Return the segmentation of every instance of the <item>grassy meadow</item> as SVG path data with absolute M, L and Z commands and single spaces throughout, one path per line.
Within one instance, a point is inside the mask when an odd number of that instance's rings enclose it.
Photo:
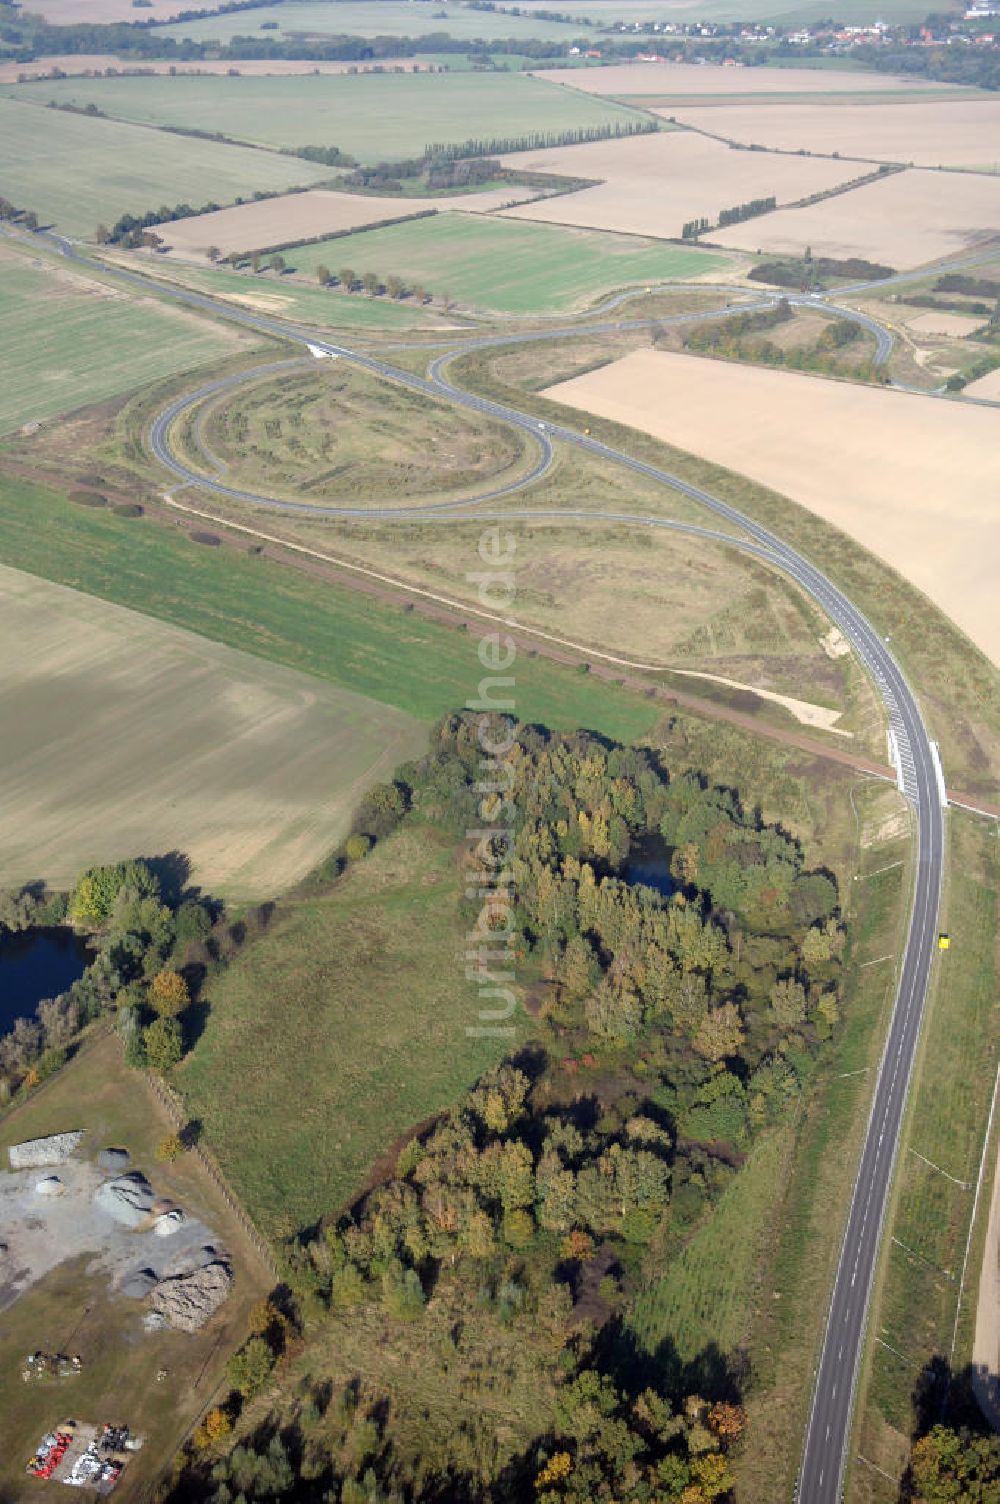
M 564 46 L 575 36 L 588 33 L 588 24 L 573 25 L 521 15 L 480 10 L 451 0 L 437 6 L 417 6 L 405 0 L 293 0 L 287 4 L 264 6 L 247 14 L 238 12 L 172 23 L 160 29 L 169 37 L 228 42 L 235 36 L 255 36 L 265 24 L 275 22 L 279 28 L 268 35 L 290 37 L 344 35 L 368 37 L 400 36 L 413 38 L 443 34 L 468 41 L 516 38 L 549 39 Z
M 642 118 L 629 108 L 519 74 L 411 74 L 381 74 L 229 77 L 209 76 L 79 78 L 4 88 L 0 93 L 15 94 L 21 109 L 43 108 L 52 100 L 84 107 L 93 104 L 112 121 L 68 119 L 80 150 L 82 130 L 95 124 L 110 132 L 116 121 L 216 132 L 263 147 L 336 146 L 365 162 L 419 157 L 427 144 L 465 141 L 470 137 L 516 136 L 627 122 Z M 263 158 L 260 179 L 244 183 L 247 190 L 312 182 L 331 173 L 301 160 Z M 171 193 L 163 181 L 169 164 L 142 162 L 145 184 L 157 184 L 155 203 L 187 197 L 192 203 L 211 196 L 223 204 L 236 196 L 220 187 Z M 207 180 L 210 162 L 221 171 L 224 159 L 217 156 L 237 149 L 168 135 L 163 138 L 187 159 L 204 163 Z M 48 147 L 50 135 L 29 112 L 27 125 Z M 233 174 L 251 165 L 244 152 L 233 164 Z M 267 181 L 267 169 L 286 173 L 282 184 Z M 0 132 L 6 128 L 7 110 L 0 118 Z M 140 206 L 148 203 L 149 186 Z
M 392 386 L 363 370 L 338 360 L 292 369 L 199 408 L 188 425 L 178 425 L 188 438 L 188 454 L 203 467 L 205 450 L 223 460 L 231 484 L 275 496 L 289 495 L 312 504 L 356 506 L 368 497 L 372 507 L 413 502 L 443 495 L 462 498 L 512 483 L 535 463 L 536 447 L 519 431 L 471 411 L 456 412 L 451 405 L 399 384 Z
M 401 330 L 413 328 L 431 330 L 444 327 L 429 310 L 420 308 L 412 301 L 394 302 L 384 298 L 370 298 L 362 293 L 345 294 L 336 289 L 309 287 L 269 272 L 232 271 L 221 268 L 194 268 L 162 258 L 151 258 L 147 271 L 158 279 L 203 291 L 228 302 L 321 329 L 344 329 L 358 333 Z M 137 262 L 131 257 L 127 263 L 132 270 Z M 449 319 L 447 328 L 455 329 L 454 321 Z M 340 263 L 331 251 L 331 259 Z
M 41 119 L 35 109 L 46 101 L 23 90 L 16 99 L 0 98 L 0 181 L 5 195 L 20 207 L 35 209 L 43 224 L 53 223 L 59 231 L 77 237 L 91 236 L 99 222 L 110 224 L 125 212 L 141 214 L 152 208 L 186 202 L 197 208 L 208 200 L 226 204 L 257 191 L 282 191 L 298 186 L 310 186 L 329 177 L 330 170 L 302 160 L 163 132 L 154 132 L 112 120 L 88 118 L 49 109 Z
M 397 764 L 424 748 L 426 724 L 392 707 L 80 592 L 0 566 L 0 634 L 6 642 L 32 642 L 30 657 L 8 654 L 0 666 L 0 716 L 5 726 L 5 798 L 0 809 L 0 885 L 43 880 L 66 889 L 87 865 L 179 850 L 190 860 L 193 881 L 214 894 L 236 900 L 267 898 L 311 870 L 349 831 L 352 811 L 367 784 L 390 777 Z
M 5 333 L 0 356 L 0 433 L 127 392 L 150 381 L 199 366 L 261 343 L 256 336 L 120 290 L 94 278 L 82 276 L 51 258 L 30 258 L 30 250 L 14 250 L 11 243 L 0 243 L 0 322 Z
M 447 212 L 431 218 L 371 230 L 290 250 L 285 258 L 292 271 L 313 276 L 319 265 L 374 269 L 383 277 L 397 275 L 410 287 L 421 285 L 433 293 L 484 310 L 508 314 L 537 314 L 572 311 L 620 288 L 724 272 L 727 259 L 627 236 Z
M 482 672 L 474 634 L 459 632 L 323 580 L 249 554 L 245 548 L 208 548 L 192 542 L 184 533 L 73 504 L 47 488 L 0 476 L 0 561 L 185 627 L 207 638 L 307 672 L 425 720 L 432 720 L 474 698 Z M 657 706 L 613 685 L 547 661 L 525 657 L 518 660 L 516 696 L 519 717 L 562 728 L 586 727 L 626 741 L 643 735 L 661 716 Z
M 323 893 L 286 898 L 263 936 L 252 941 L 208 988 L 209 1012 L 205 1032 L 176 1078 L 192 1116 L 202 1119 L 209 1141 L 253 1219 L 271 1236 L 290 1235 L 358 1194 L 375 1161 L 401 1134 L 458 1099 L 484 1070 L 511 1050 L 515 1040 L 470 1038 L 465 1031 L 478 1025 L 478 991 L 465 977 L 466 920 L 460 915 L 461 875 L 452 841 L 408 823 Z

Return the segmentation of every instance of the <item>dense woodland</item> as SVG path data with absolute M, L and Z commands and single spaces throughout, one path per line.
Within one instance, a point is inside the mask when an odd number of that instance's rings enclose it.
M 540 1499 L 544 1504 L 625 1499 L 701 1504 L 730 1492 L 734 1452 L 745 1427 L 739 1355 L 717 1355 L 694 1367 L 643 1349 L 628 1327 L 629 1300 L 736 1174 L 754 1137 L 792 1110 L 840 1016 L 841 929 L 836 882 L 826 872 L 806 871 L 796 841 L 743 808 L 736 794 L 687 775 L 673 781 L 646 751 L 518 725 L 504 758 L 485 763 L 479 737 L 484 718 L 465 715 L 440 723 L 427 758 L 400 771 L 395 802 L 386 790 L 370 796 L 353 839 L 355 859 L 402 820 L 425 822 L 454 836 L 474 943 L 472 975 L 486 983 L 512 972 L 538 1018 L 533 1044 L 483 1077 L 467 1097 L 404 1144 L 391 1174 L 348 1211 L 336 1210 L 282 1251 L 289 1303 L 252 1336 L 231 1367 L 233 1395 L 200 1436 L 183 1489 L 216 1501 L 276 1496 L 254 1477 L 288 1473 L 280 1497 L 311 1499 Z M 535 1372 L 538 1432 L 525 1448 L 498 1452 L 492 1419 L 412 1456 L 393 1427 L 392 1396 L 365 1388 L 326 1396 L 316 1441 L 293 1406 L 218 1461 L 210 1431 L 226 1436 L 243 1403 L 266 1387 L 292 1330 L 332 1331 L 338 1346 L 372 1323 L 390 1349 L 402 1328 L 432 1327 L 440 1307 L 458 1311 L 445 1368 L 462 1372 L 465 1322 L 515 1330 Z M 672 877 L 667 894 L 628 880 L 630 854 L 657 841 Z M 363 1466 L 357 1464 L 355 1429 L 375 1427 Z

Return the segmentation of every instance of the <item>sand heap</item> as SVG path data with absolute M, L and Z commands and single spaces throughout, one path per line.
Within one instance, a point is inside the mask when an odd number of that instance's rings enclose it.
M 233 1275 L 229 1264 L 216 1260 L 190 1273 L 161 1280 L 150 1295 L 150 1311 L 167 1325 L 177 1330 L 192 1332 L 204 1325 L 227 1298 L 233 1283 Z
M 11 1170 L 18 1170 L 44 1167 L 64 1163 L 75 1151 L 83 1137 L 83 1130 L 77 1130 L 25 1141 L 9 1146 L 8 1153 Z
M 138 1171 L 115 1178 L 100 1185 L 94 1195 L 94 1204 L 122 1226 L 136 1229 L 148 1220 L 154 1208 L 154 1195 L 149 1182 Z

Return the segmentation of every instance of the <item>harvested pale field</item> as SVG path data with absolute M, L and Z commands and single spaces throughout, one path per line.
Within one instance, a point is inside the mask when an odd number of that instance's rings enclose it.
M 908 269 L 964 253 L 994 241 L 1000 244 L 1000 180 L 961 174 L 943 174 L 914 170 L 895 174 L 809 207 L 782 210 L 711 234 L 711 244 L 799 257 L 811 246 L 813 254 L 841 258 L 857 256 L 900 269 Z
M 833 102 L 758 104 L 669 109 L 659 113 L 674 114 L 680 122 L 739 142 L 780 150 L 838 153 L 843 157 L 893 162 L 926 167 L 962 167 L 994 172 L 1000 170 L 1000 101 L 985 95 L 982 99 L 907 102 L 848 101 L 845 108 Z
M 748 21 L 747 0 L 575 0 L 572 10 L 575 15 L 582 14 L 596 23 L 630 21 L 653 23 L 669 20 L 676 23 Z M 924 20 L 926 13 L 926 0 L 881 0 L 878 10 L 872 0 L 838 0 L 836 15 L 841 24 L 870 24 L 878 16 L 891 25 Z M 762 22 L 779 22 L 784 25 L 803 25 L 809 22 L 828 23 L 831 11 L 829 0 L 785 0 L 772 6 L 755 6 L 750 12 L 755 20 Z M 526 14 L 551 6 L 551 0 L 522 0 L 519 9 Z M 662 40 L 669 45 L 669 35 Z
M 134 22 L 138 20 L 168 20 L 182 13 L 188 7 L 187 0 L 150 0 L 150 6 L 139 11 L 134 9 L 130 0 L 31 0 L 31 13 L 42 16 L 50 25 L 103 24 L 113 22 Z
M 964 337 L 984 328 L 985 319 L 935 310 L 929 310 L 906 320 L 908 329 L 917 333 L 950 337 Z
M 420 749 L 427 733 L 417 721 L 393 708 L 73 590 L 0 565 L 0 630 L 8 649 L 0 666 L 0 717 L 4 726 L 4 790 L 0 810 L 0 885 L 41 879 L 62 888 L 90 863 L 179 851 L 190 857 L 193 881 L 219 894 L 248 899 L 272 895 L 308 871 L 348 830 L 351 811 L 364 788 Z
M 378 198 L 320 189 L 237 206 L 206 215 L 182 219 L 160 228 L 169 252 L 180 257 L 206 259 L 209 247 L 217 247 L 224 255 L 232 251 L 245 252 L 335 235 L 434 210 L 460 210 L 481 214 L 510 204 L 520 197 L 515 188 L 439 198 Z
M 677 239 L 686 221 L 703 216 L 715 221 L 721 209 L 759 197 L 776 196 L 780 205 L 844 183 L 858 174 L 856 164 L 743 152 L 690 132 L 670 132 L 514 154 L 504 158 L 505 165 L 566 176 L 600 180 L 599 186 L 520 206 L 507 212 L 513 217 Z
M 675 96 L 679 98 L 701 96 L 840 93 L 849 95 L 920 90 L 931 94 L 948 86 L 907 78 L 845 70 L 798 68 L 734 67 L 667 62 L 635 62 L 585 68 L 566 68 L 541 71 L 539 75 L 550 82 L 559 83 L 593 94 L 605 96 Z
M 308 59 L 244 59 L 236 63 L 224 60 L 173 61 L 143 59 L 141 63 L 124 60 L 113 54 L 69 54 L 45 57 L 30 63 L 0 62 L 0 84 L 16 83 L 20 80 L 51 77 L 54 69 L 66 76 L 101 76 L 109 70 L 119 73 L 140 70 L 144 73 L 161 74 L 230 75 L 234 70 L 241 76 L 287 76 L 307 74 L 329 74 L 362 73 L 390 68 L 408 71 L 427 71 L 427 60 L 419 57 L 384 58 L 375 63 Z
M 587 412 L 627 424 L 761 482 L 828 520 L 895 568 L 940 607 L 999 665 L 1000 661 L 1000 608 L 997 603 L 995 562 L 1000 553 L 1000 475 L 996 469 L 1000 413 L 914 395 L 643 349 L 601 369 L 550 388 L 546 395 Z
M 996 401 L 1000 401 L 1000 367 L 981 377 L 964 388 L 965 393 L 974 397 Z

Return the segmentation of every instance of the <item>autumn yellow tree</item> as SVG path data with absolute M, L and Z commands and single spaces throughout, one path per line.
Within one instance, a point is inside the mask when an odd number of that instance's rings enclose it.
M 157 1145 L 155 1152 L 156 1157 L 159 1161 L 169 1163 L 174 1161 L 183 1153 L 184 1145 L 179 1135 L 175 1133 L 163 1138 Z
M 709 1060 L 718 1061 L 737 1054 L 745 1041 L 745 1035 L 739 1011 L 734 1003 L 725 1003 L 720 1007 L 709 1011 L 701 1023 L 694 1041 L 696 1049 Z
M 162 970 L 153 977 L 150 984 L 148 998 L 150 1005 L 160 1017 L 175 1017 L 190 1004 L 190 996 L 186 982 L 180 973 L 170 970 Z

